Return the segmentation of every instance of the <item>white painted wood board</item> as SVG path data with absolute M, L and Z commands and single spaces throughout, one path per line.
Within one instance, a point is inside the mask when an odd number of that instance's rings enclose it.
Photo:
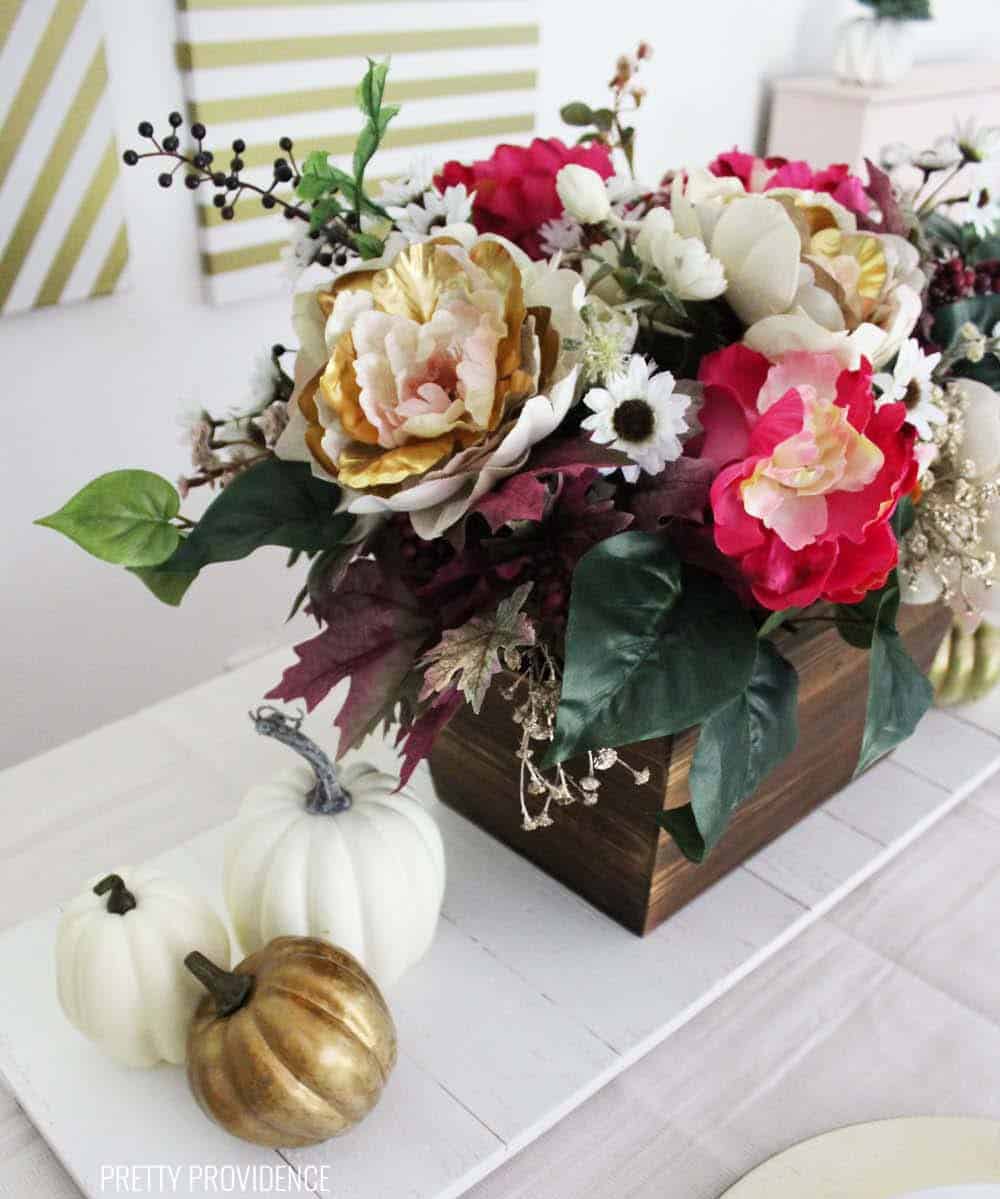
M 978 712 L 979 724 L 935 712 L 918 743 L 913 741 L 641 941 L 433 799 L 428 772 L 419 771 L 415 785 L 440 822 L 448 853 L 449 879 L 440 931 L 430 954 L 388 994 L 399 1028 L 402 1058 L 380 1105 L 365 1123 L 340 1140 L 280 1155 L 241 1144 L 213 1126 L 191 1102 L 181 1070 L 128 1071 L 111 1064 L 67 1025 L 56 1004 L 51 956 L 58 908 L 0 934 L 0 1067 L 15 1095 L 86 1196 L 107 1195 L 113 1189 L 102 1166 L 164 1165 L 179 1171 L 177 1194 L 217 1194 L 203 1179 L 209 1167 L 292 1167 L 313 1193 L 345 1199 L 438 1199 L 459 1195 L 541 1134 L 781 948 L 1000 768 L 1000 737 Z M 69 777 L 77 780 L 76 797 L 59 800 L 74 807 L 89 798 L 123 814 L 165 804 L 174 770 L 183 785 L 236 798 L 255 776 L 277 764 L 276 746 L 247 734 L 243 712 L 278 673 L 275 655 L 1 776 L 0 787 L 31 788 L 33 821 L 44 823 L 47 792 L 56 803 Z M 218 825 L 154 860 L 166 871 L 199 887 L 221 908 L 219 877 L 224 826 Z M 368 745 L 365 754 L 389 764 L 389 747 Z M 255 1193 L 288 1193 L 290 1176 L 279 1175 L 272 1191 Z M 27 877 L 31 854 L 14 855 Z M 122 864 L 111 843 L 109 867 Z

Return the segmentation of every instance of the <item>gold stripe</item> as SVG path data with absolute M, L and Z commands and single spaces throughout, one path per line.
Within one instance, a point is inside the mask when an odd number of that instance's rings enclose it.
M 203 272 L 209 275 L 217 275 L 278 261 L 287 242 L 281 239 L 280 241 L 249 246 L 222 252 L 201 254 Z
M 115 139 L 111 137 L 72 220 L 34 302 L 35 307 L 58 303 L 68 279 L 76 265 L 117 177 L 117 153 Z
M 7 117 L 0 131 L 0 186 L 4 182 L 12 160 L 38 107 L 68 41 L 74 29 L 85 0 L 61 0 L 37 45 L 27 72 L 22 81 Z
M 91 297 L 109 294 L 114 291 L 128 257 L 128 247 L 126 229 L 124 222 L 119 228 L 114 241 L 109 249 L 90 294 Z
M 328 4 L 365 3 L 379 3 L 385 0 L 178 0 L 178 8 L 183 12 L 268 7 L 273 8 L 314 7 L 322 1 Z
M 0 51 L 4 47 L 12 27 L 22 6 L 23 0 L 0 0 Z
M 107 78 L 103 48 L 99 46 L 46 157 L 33 189 L 23 205 L 19 219 L 6 245 L 0 265 L 0 310 L 4 306 L 47 212 L 58 181 L 75 148 L 76 143 L 87 127 L 106 87 Z
M 241 41 L 209 42 L 177 42 L 176 57 L 178 66 L 185 70 L 293 62 L 325 58 L 358 57 L 377 50 L 379 54 L 404 53 L 537 44 L 540 39 L 538 25 L 512 25 L 451 29 L 398 31 L 378 31 L 317 37 L 310 36 Z
M 385 149 L 412 147 L 443 142 L 530 132 L 534 129 L 535 122 L 532 113 L 505 117 L 492 117 L 400 128 L 390 126 L 383 145 Z M 353 151 L 357 135 L 351 133 L 295 140 L 295 153 L 300 162 L 310 153 L 316 150 L 324 151 L 333 156 L 350 155 Z M 240 156 L 248 168 L 268 166 L 280 152 L 271 144 L 249 146 Z M 227 152 L 219 151 L 217 157 L 222 157 Z
M 353 85 L 196 102 L 190 105 L 191 119 L 208 125 L 258 118 L 262 112 L 274 117 L 336 109 L 353 108 L 356 103 L 356 89 Z M 390 80 L 386 98 L 387 102 L 401 103 L 415 100 L 532 89 L 536 87 L 538 79 L 537 72 L 528 70 L 502 73 L 462 75 L 444 78 L 403 81 Z

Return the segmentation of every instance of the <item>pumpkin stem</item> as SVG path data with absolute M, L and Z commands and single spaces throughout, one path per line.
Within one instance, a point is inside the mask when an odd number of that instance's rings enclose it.
M 217 966 L 201 953 L 193 950 L 184 958 L 184 965 L 204 986 L 215 1001 L 217 1013 L 220 1017 L 230 1016 L 242 1007 L 249 997 L 254 985 L 254 975 L 224 970 Z
M 116 874 L 111 874 L 102 879 L 92 890 L 98 896 L 108 895 L 106 909 L 109 913 L 123 916 L 137 907 L 137 902 L 133 893 L 127 889 L 122 878 Z
M 272 737 L 293 749 L 308 761 L 315 775 L 315 784 L 306 797 L 306 810 L 315 814 L 332 814 L 346 811 L 352 804 L 351 794 L 340 785 L 337 768 L 319 745 L 301 731 L 302 715 L 290 716 L 271 706 L 264 706 L 248 713 L 258 734 Z

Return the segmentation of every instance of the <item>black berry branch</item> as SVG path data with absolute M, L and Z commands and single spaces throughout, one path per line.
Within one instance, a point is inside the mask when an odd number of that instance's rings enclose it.
M 293 153 L 293 140 L 287 136 L 279 139 L 278 145 L 283 154 L 273 160 L 271 181 L 265 188 L 244 178 L 246 142 L 240 137 L 231 143 L 232 153 L 226 170 L 219 169 L 212 151 L 205 148 L 207 129 L 200 121 L 190 124 L 190 136 L 198 147 L 182 150 L 179 133 L 185 123 L 182 115 L 174 110 L 167 117 L 170 133 L 158 139 L 152 122 L 142 120 L 137 127 L 138 135 L 153 145 L 153 149 L 141 151 L 126 149 L 122 155 L 125 165 L 134 166 L 144 159 L 165 159 L 174 162 L 172 169 L 159 173 L 157 181 L 162 188 L 170 188 L 177 173 L 183 170 L 184 186 L 193 192 L 205 186 L 213 190 L 212 202 L 224 222 L 234 219 L 236 206 L 245 195 L 256 195 L 264 209 L 280 209 L 286 219 L 303 221 L 310 225 L 308 237 L 317 244 L 310 260 L 325 266 L 345 266 L 349 255 L 358 253 L 359 222 L 355 212 L 331 213 L 318 222 L 311 205 L 301 205 L 274 193 L 283 184 L 299 185 L 302 175 Z

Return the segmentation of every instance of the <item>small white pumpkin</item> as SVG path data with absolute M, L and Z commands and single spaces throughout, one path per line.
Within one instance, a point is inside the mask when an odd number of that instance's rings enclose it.
M 60 1004 L 70 1023 L 122 1065 L 147 1068 L 162 1061 L 184 1064 L 189 1023 L 204 991 L 183 964 L 187 953 L 197 950 L 214 960 L 230 964 L 230 944 L 225 927 L 207 902 L 181 884 L 146 866 L 101 876 L 86 891 L 69 903 L 59 923 L 56 944 L 57 985 Z
M 231 920 L 246 954 L 253 953 L 279 935 L 322 937 L 355 956 L 381 987 L 388 987 L 425 953 L 433 938 L 444 893 L 445 863 L 443 844 L 435 821 L 416 798 L 397 787 L 397 780 L 367 764 L 355 764 L 338 773 L 324 752 L 298 729 L 302 718 L 292 719 L 272 708 L 263 708 L 253 716 L 257 731 L 276 738 L 301 754 L 309 762 L 289 769 L 272 781 L 250 788 L 228 838 L 225 856 L 224 889 Z

